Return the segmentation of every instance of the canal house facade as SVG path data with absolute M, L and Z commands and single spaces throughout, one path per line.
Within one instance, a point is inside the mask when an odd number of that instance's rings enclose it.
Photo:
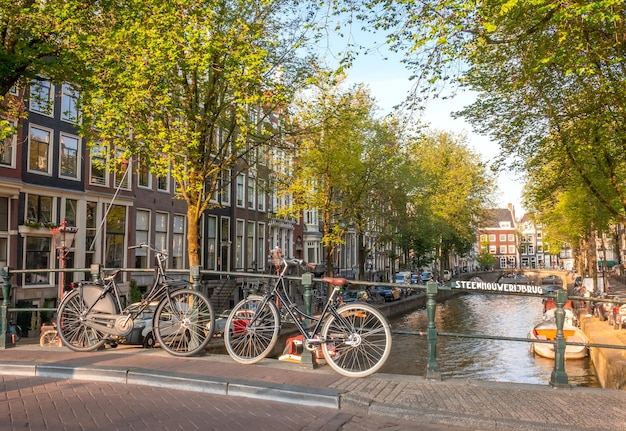
M 176 197 L 175 181 L 169 176 L 160 177 L 150 174 L 140 160 L 119 160 L 118 170 L 109 170 L 97 147 L 90 146 L 78 134 L 80 114 L 76 109 L 77 92 L 68 84 L 55 84 L 41 80 L 24 89 L 10 92 L 12 97 L 23 98 L 27 114 L 24 119 L 13 121 L 16 133 L 1 142 L 0 161 L 0 266 L 14 269 L 31 269 L 40 271 L 12 276 L 11 306 L 20 307 L 50 308 L 57 306 L 59 274 L 44 269 L 59 268 L 59 261 L 50 229 L 66 221 L 68 226 L 77 228 L 76 236 L 67 255 L 65 268 L 88 268 L 95 263 L 107 268 L 152 268 L 154 255 L 145 249 L 128 250 L 129 246 L 144 242 L 169 252 L 168 269 L 188 269 L 186 203 Z M 231 272 L 263 272 L 268 270 L 270 250 L 278 246 L 289 257 L 305 257 L 304 231 L 300 219 L 282 219 L 275 217 L 275 210 L 283 203 L 271 189 L 271 169 L 289 169 L 283 155 L 267 152 L 253 161 L 244 159 L 234 170 L 224 173 L 220 192 L 211 198 L 215 207 L 203 215 L 200 225 L 201 269 Z M 132 278 L 142 290 L 153 281 L 150 272 L 124 273 L 120 282 L 124 295 Z M 89 274 L 67 271 L 64 284 L 88 278 Z M 306 244 L 308 248 L 317 246 L 310 239 Z M 307 256 L 320 256 L 317 251 Z

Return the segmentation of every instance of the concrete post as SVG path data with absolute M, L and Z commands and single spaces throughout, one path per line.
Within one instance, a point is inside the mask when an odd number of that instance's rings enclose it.
M 306 315 L 311 316 L 312 312 L 312 273 L 304 273 L 302 276 L 302 284 L 304 291 L 303 297 L 305 310 Z M 312 368 L 317 368 L 317 363 L 311 351 L 306 348 L 306 339 L 303 339 L 303 346 L 301 358 L 301 365 Z M 304 319 L 303 326 L 308 329 L 311 324 L 311 319 Z
M 550 385 L 554 387 L 569 387 L 568 381 L 568 377 L 565 370 L 565 356 L 566 342 L 563 331 L 565 316 L 564 306 L 567 300 L 567 292 L 564 290 L 557 290 L 556 300 L 557 308 L 555 313 L 557 330 L 554 348 L 555 352 L 554 369 L 551 375 Z
M 440 373 L 436 357 L 436 349 L 437 331 L 435 323 L 436 296 L 437 294 L 437 283 L 431 281 L 426 284 L 426 291 L 427 299 L 426 304 L 428 319 L 427 329 L 428 349 L 428 363 L 425 378 L 431 380 L 441 380 L 441 373 Z
M 10 333 L 9 326 L 8 310 L 10 301 L 10 292 L 11 288 L 10 279 L 10 271 L 9 267 L 2 267 L 0 270 L 0 276 L 2 277 L 3 285 L 2 283 L 3 299 L 1 308 L 0 321 L 1 328 L 0 333 L 0 349 L 5 349 L 13 346 Z

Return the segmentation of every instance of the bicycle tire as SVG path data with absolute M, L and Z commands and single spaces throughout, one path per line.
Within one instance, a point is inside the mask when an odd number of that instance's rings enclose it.
M 214 313 L 210 301 L 200 292 L 189 289 L 182 289 L 174 292 L 162 299 L 156 309 L 153 319 L 153 331 L 157 341 L 164 350 L 175 356 L 192 356 L 203 352 L 212 337 L 214 328 Z
M 256 295 L 250 295 L 235 306 L 230 313 L 226 321 L 224 332 L 224 340 L 226 349 L 232 359 L 241 364 L 252 364 L 258 362 L 268 356 L 276 345 L 280 328 L 280 321 L 278 311 L 273 301 L 268 301 L 260 308 L 264 297 Z M 254 317 L 254 323 L 251 323 Z
M 391 352 L 392 338 L 390 325 L 382 313 L 372 305 L 354 303 L 343 306 L 336 310 L 341 317 L 337 317 L 333 314 L 329 315 L 322 328 L 322 337 L 325 341 L 322 345 L 322 351 L 327 364 L 334 370 L 345 377 L 366 377 L 378 371 L 384 364 Z
M 41 334 L 40 339 L 40 346 L 43 347 L 54 346 L 58 346 L 59 339 L 58 332 L 55 330 L 46 330 Z
M 75 351 L 83 352 L 96 350 L 104 345 L 106 338 L 105 333 L 89 326 L 85 317 L 88 306 L 80 295 L 79 291 L 75 290 L 68 293 L 59 307 L 57 315 L 57 323 L 58 335 L 61 340 L 63 345 Z M 101 309 L 107 307 L 106 302 L 104 300 Z M 116 311 L 111 309 L 110 314 Z

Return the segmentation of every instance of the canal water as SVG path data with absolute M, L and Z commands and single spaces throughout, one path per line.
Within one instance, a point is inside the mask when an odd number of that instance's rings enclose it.
M 528 342 L 465 338 L 437 336 L 437 360 L 442 377 L 504 382 L 539 384 L 549 384 L 555 361 L 530 354 Z M 437 331 L 455 333 L 526 338 L 529 330 L 542 319 L 542 299 L 535 297 L 481 294 L 455 295 L 444 303 L 437 305 L 435 319 Z M 425 376 L 428 358 L 428 345 L 426 336 L 394 334 L 391 356 L 379 372 Z M 589 387 L 600 387 L 591 360 L 587 358 L 565 361 L 565 368 L 570 384 Z M 426 309 L 420 309 L 392 320 L 392 329 L 426 331 L 428 321 Z

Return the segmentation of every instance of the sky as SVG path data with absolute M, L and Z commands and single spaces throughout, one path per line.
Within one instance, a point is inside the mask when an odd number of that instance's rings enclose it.
M 348 72 L 348 83 L 363 83 L 368 85 L 372 94 L 381 110 L 381 114 L 390 113 L 395 105 L 399 104 L 406 98 L 414 83 L 409 80 L 410 74 L 400 62 L 399 55 L 380 50 L 376 53 L 357 56 L 352 67 Z M 471 126 L 462 119 L 453 119 L 451 113 L 458 110 L 471 103 L 475 96 L 468 93 L 463 93 L 452 99 L 430 101 L 421 117 L 424 122 L 429 123 L 432 128 L 466 135 L 469 147 L 477 153 L 481 154 L 484 161 L 489 162 L 499 154 L 499 146 L 487 137 L 479 135 L 473 132 Z M 497 179 L 498 193 L 494 200 L 499 208 L 506 208 L 510 202 L 514 205 L 516 218 L 521 218 L 525 212 L 521 202 L 521 194 L 523 185 L 515 173 L 500 173 Z M 381 45 L 371 34 L 358 32 L 356 37 L 362 37 L 359 43 Z M 340 48 L 345 46 L 345 42 L 339 42 L 335 41 L 334 46 Z

